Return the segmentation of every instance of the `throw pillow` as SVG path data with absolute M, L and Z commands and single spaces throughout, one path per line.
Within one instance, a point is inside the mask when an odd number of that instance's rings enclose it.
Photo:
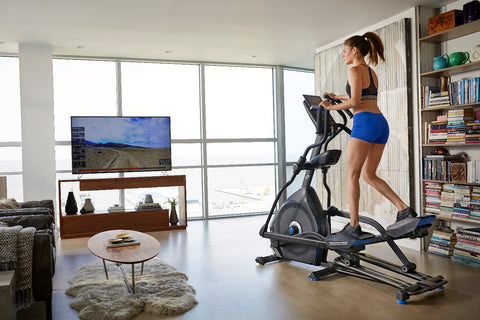
M 21 207 L 21 206 L 15 199 L 11 198 L 7 199 L 0 199 L 0 209 L 20 209 Z

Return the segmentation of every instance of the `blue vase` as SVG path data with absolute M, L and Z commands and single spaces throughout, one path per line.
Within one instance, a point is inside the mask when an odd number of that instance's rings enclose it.
M 446 54 L 436 57 L 433 58 L 433 68 L 434 70 L 438 70 L 449 67 L 450 66 L 449 61 L 449 56 Z

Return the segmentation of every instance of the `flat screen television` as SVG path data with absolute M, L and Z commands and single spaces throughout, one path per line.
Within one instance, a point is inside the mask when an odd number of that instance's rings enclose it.
M 170 117 L 145 117 L 83 116 L 71 116 L 71 134 L 72 174 L 143 171 L 158 171 L 171 170 L 171 136 Z

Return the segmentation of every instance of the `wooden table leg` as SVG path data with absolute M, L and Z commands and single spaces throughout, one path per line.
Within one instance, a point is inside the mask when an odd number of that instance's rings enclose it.
M 132 293 L 135 294 L 135 281 L 134 270 L 134 266 L 136 265 L 132 264 Z
M 109 279 L 107 271 L 106 264 L 104 259 L 102 259 L 105 273 L 107 281 Z

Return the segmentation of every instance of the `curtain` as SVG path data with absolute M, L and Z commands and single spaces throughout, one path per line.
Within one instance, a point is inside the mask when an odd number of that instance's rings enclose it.
M 390 128 L 390 135 L 381 161 L 377 171 L 378 176 L 386 181 L 407 205 L 415 198 L 410 194 L 413 189 L 411 177 L 413 177 L 412 150 L 412 112 L 410 38 L 410 19 L 406 18 L 373 31 L 378 34 L 384 43 L 386 63 L 380 62 L 374 69 L 379 79 L 378 102 L 380 109 L 388 121 Z M 348 68 L 342 59 L 343 43 L 316 53 L 315 58 L 315 67 L 316 89 L 317 94 L 323 96 L 323 92 L 333 92 L 339 94 L 344 94 L 348 75 Z M 329 149 L 341 149 L 343 153 L 341 159 L 337 165 L 330 168 L 327 179 L 332 195 L 331 204 L 344 211 L 348 211 L 348 204 L 346 190 L 346 149 L 349 137 L 345 132 L 329 144 Z M 384 197 L 360 178 L 360 214 L 374 218 L 386 227 L 395 220 L 397 209 Z M 322 185 L 322 172 L 317 170 L 317 188 L 322 204 L 326 206 L 326 193 Z M 349 120 L 348 127 L 352 126 L 352 120 Z M 335 119 L 339 119 L 333 112 Z

